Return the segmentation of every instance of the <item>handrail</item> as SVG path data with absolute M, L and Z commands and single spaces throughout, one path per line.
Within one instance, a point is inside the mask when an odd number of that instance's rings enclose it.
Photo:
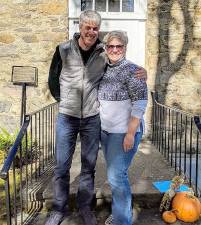
M 153 105 L 152 114 L 152 129 L 151 138 L 152 142 L 159 150 L 170 163 L 172 167 L 174 167 L 175 171 L 185 175 L 186 179 L 191 187 L 195 190 L 195 193 L 198 197 L 201 193 L 201 181 L 200 183 L 201 175 L 200 169 L 201 162 L 200 158 L 201 150 L 201 127 L 200 116 L 172 107 L 164 105 L 158 102 L 158 93 L 152 92 L 151 93 Z
M 198 117 L 199 119 L 199 115 L 195 115 L 191 113 L 178 109 L 178 108 L 165 105 L 158 102 L 158 98 L 156 92 L 152 91 L 151 92 L 152 98 L 155 102 L 156 103 L 160 106 L 165 107 L 165 108 L 173 110 L 177 112 L 182 113 L 189 116 L 194 117 Z
M 200 116 L 198 115 L 193 114 L 182 110 L 175 108 L 177 107 L 173 107 L 165 105 L 164 105 L 158 102 L 158 99 L 157 92 L 153 91 L 151 91 L 152 99 L 157 105 L 164 107 L 168 109 L 173 110 L 176 112 L 178 112 L 186 115 L 192 117 L 194 121 L 196 126 L 200 133 L 201 133 L 201 125 Z
M 6 180 L 8 175 L 8 172 L 15 157 L 17 153 L 18 148 L 25 134 L 30 121 L 30 116 L 26 115 L 24 121 L 24 122 L 21 128 L 13 145 L 10 149 L 10 150 L 7 157 L 5 161 L 2 169 L 0 173 L 0 178 Z
M 49 167 L 49 162 L 54 161 L 55 149 L 55 128 L 56 118 L 58 111 L 58 103 L 56 102 L 36 111 L 25 115 L 23 123 L 12 146 L 9 150 L 9 152 L 3 164 L 3 167 L 0 171 L 0 178 L 4 179 L 4 190 L 5 194 L 3 200 L 6 206 L 2 208 L 3 213 L 5 213 L 7 218 L 7 223 L 8 225 L 21 223 L 19 224 L 26 224 L 27 218 L 32 217 L 38 212 L 39 208 L 32 203 L 38 200 L 35 197 L 35 190 L 34 186 Z
M 56 105 L 59 103 L 57 102 L 55 102 L 51 104 L 43 107 L 43 108 L 40 109 L 27 114 L 27 115 L 31 116 L 37 113 L 39 113 L 46 109 Z
M 30 117 L 37 113 L 39 113 L 46 109 L 51 107 L 59 103 L 57 102 L 55 102 L 51 104 L 46 106 L 41 109 L 30 113 L 26 115 L 25 116 L 24 122 L 20 130 L 14 143 L 10 149 L 10 150 L 6 159 L 3 165 L 3 167 L 1 171 L 0 172 L 0 178 L 5 179 L 3 180 L 7 179 L 8 173 L 8 172 L 15 157 L 17 153 L 18 148 L 26 132 L 28 126 L 30 122 Z
M 194 116 L 194 121 L 200 133 L 201 133 L 201 126 L 200 117 L 198 116 Z

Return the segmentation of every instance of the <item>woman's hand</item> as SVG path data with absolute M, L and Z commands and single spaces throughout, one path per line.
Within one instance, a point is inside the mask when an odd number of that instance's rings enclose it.
M 134 142 L 134 135 L 131 133 L 127 133 L 124 138 L 123 147 L 125 152 L 127 152 L 133 148 Z
M 139 79 L 143 79 L 147 80 L 147 71 L 142 67 L 138 67 L 138 68 L 135 72 L 135 77 Z

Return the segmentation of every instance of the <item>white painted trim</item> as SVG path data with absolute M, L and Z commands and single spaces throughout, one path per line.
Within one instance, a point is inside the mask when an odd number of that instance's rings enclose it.
M 95 9 L 95 0 L 93 0 L 92 3 L 92 9 Z
M 102 21 L 112 21 L 110 20 L 119 21 L 117 20 L 121 21 L 119 20 L 123 21 L 127 20 L 132 21 L 137 21 L 135 20 L 140 21 L 145 21 L 148 19 L 140 18 L 142 19 L 136 18 L 129 19 L 125 18 L 123 19 L 115 18 L 117 19 L 111 18 L 102 18 Z M 76 21 L 76 24 L 78 20 L 79 22 L 79 18 L 77 17 L 69 17 L 69 20 L 73 20 Z
M 108 12 L 109 6 L 109 2 L 110 1 L 106 0 L 106 12 Z
M 110 13 L 110 15 L 105 15 L 104 13 L 100 13 L 101 15 L 102 20 L 147 20 L 147 17 L 145 15 L 139 14 L 134 14 L 133 12 L 133 15 L 120 15 L 120 13 Z M 77 19 L 80 17 L 70 16 L 67 18 L 72 19 Z
M 99 12 L 101 14 L 102 18 L 109 18 L 117 19 L 115 18 L 124 19 L 131 19 L 129 18 L 138 19 L 146 19 L 147 17 L 147 0 L 134 0 L 134 12 Z M 69 18 L 75 17 L 75 15 L 79 16 L 81 12 L 81 1 L 79 0 L 69 0 Z M 106 11 L 108 10 L 108 0 L 106 0 Z M 95 6 L 95 0 L 93 0 L 93 9 Z
M 120 0 L 120 12 L 122 12 L 122 0 Z

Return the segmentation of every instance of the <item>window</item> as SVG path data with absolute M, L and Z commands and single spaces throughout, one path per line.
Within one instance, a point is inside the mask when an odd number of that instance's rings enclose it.
M 81 1 L 81 11 L 83 11 L 87 9 L 92 9 L 93 7 L 92 8 L 93 3 L 93 0 L 85 0 Z
M 100 1 L 95 1 L 95 10 L 99 11 L 106 12 L 106 0 L 98 0 Z
M 100 31 L 99 34 L 99 40 L 103 41 L 104 36 L 109 32 L 107 31 Z
M 107 11 L 112 12 L 120 12 L 120 0 L 109 0 L 109 5 L 108 9 L 110 9 Z
M 81 10 L 83 11 L 89 9 L 94 9 L 100 12 L 134 12 L 134 0 L 82 0 L 81 3 Z
M 122 0 L 122 12 L 133 12 L 134 10 L 134 0 Z

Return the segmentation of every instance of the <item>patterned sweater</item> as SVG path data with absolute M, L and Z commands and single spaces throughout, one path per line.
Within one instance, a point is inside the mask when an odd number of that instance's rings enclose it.
M 108 64 L 105 73 L 101 82 L 99 88 L 98 96 L 100 104 L 100 108 L 101 128 L 106 131 L 110 133 L 126 133 L 127 131 L 129 121 L 131 117 L 135 117 L 140 119 L 144 126 L 143 115 L 147 105 L 147 88 L 146 81 L 142 79 L 135 78 L 134 73 L 137 68 L 137 66 L 124 58 L 115 64 Z

